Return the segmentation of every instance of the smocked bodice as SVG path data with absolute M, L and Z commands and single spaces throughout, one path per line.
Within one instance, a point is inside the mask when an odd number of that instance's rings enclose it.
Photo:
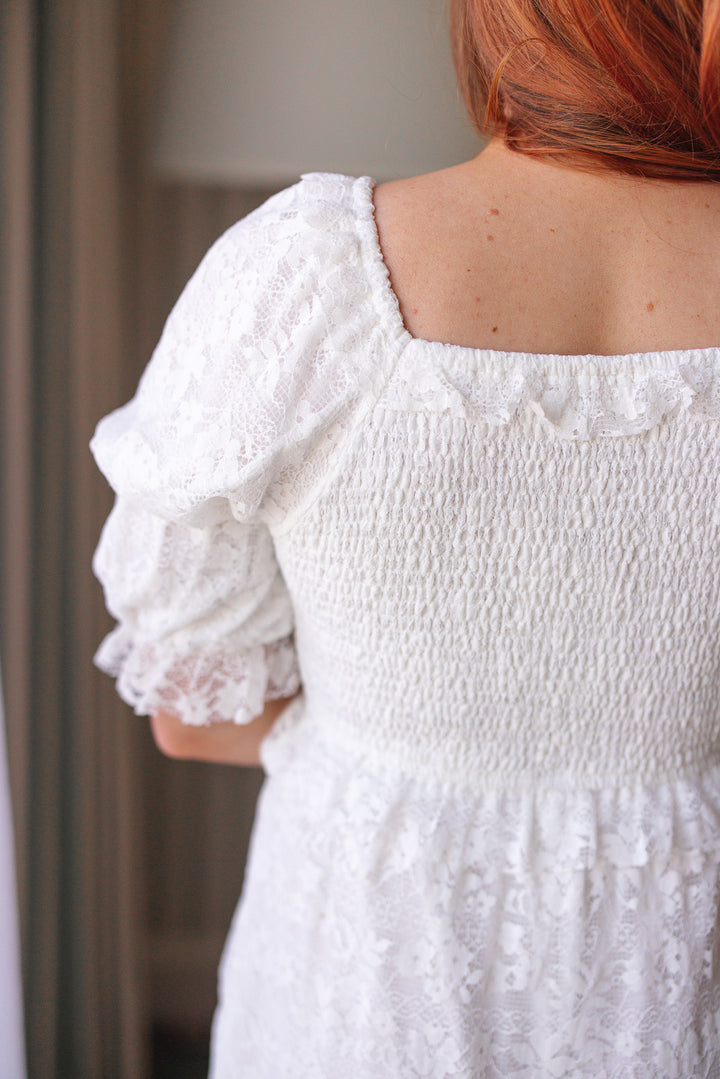
M 399 756 L 410 770 L 503 785 L 553 781 L 575 787 L 667 779 L 709 763 L 720 753 L 720 714 L 717 677 L 720 670 L 720 509 L 713 494 L 720 469 L 720 442 L 714 428 L 680 419 L 643 436 L 578 442 L 554 439 L 535 417 L 482 431 L 465 419 L 386 408 L 381 400 L 356 435 L 335 476 L 312 506 L 274 538 L 296 615 L 295 635 L 308 714 L 386 755 Z

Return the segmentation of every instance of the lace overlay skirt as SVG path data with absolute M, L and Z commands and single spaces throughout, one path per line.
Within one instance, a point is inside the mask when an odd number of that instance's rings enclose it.
M 707 1079 L 720 1076 L 720 830 L 717 826 L 720 780 L 712 768 L 698 782 L 621 792 L 483 791 L 440 779 L 434 785 L 354 755 L 305 723 L 288 722 L 272 733 L 262 749 L 268 778 L 261 794 L 244 890 L 228 939 L 220 971 L 220 1000 L 214 1023 L 211 1079 L 518 1079 Z

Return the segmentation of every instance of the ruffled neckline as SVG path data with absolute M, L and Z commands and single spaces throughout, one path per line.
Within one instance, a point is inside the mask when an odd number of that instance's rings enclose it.
M 416 338 L 407 330 L 382 252 L 375 216 L 373 178 L 314 173 L 302 178 L 311 185 L 319 182 L 326 198 L 328 188 L 335 186 L 339 203 L 348 213 L 365 274 L 365 303 L 372 316 L 386 362 L 386 385 L 379 401 L 384 407 L 403 411 L 439 412 L 474 423 L 486 423 L 494 427 L 510 424 L 526 413 L 535 413 L 542 425 L 559 438 L 581 440 L 643 434 L 678 413 L 690 419 L 720 421 L 720 346 L 611 355 L 574 355 L 504 351 Z

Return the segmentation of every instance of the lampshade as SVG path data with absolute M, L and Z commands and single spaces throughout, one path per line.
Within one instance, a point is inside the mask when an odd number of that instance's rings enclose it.
M 157 173 L 169 178 L 248 185 L 278 185 L 294 181 L 304 171 L 323 171 L 372 176 L 379 180 L 422 173 L 467 160 L 481 147 L 459 99 L 452 70 L 445 0 L 180 0 L 171 36 L 164 81 L 160 93 L 152 161 Z

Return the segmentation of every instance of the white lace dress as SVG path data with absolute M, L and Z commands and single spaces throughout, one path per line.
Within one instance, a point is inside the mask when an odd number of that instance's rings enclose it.
M 210 1074 L 221 1079 L 718 1079 L 720 1057 L 720 349 L 580 357 L 475 350 L 414 339 L 405 330 L 381 255 L 373 217 L 372 180 L 313 174 L 232 227 L 210 250 L 175 307 L 133 402 L 101 421 L 91 448 L 118 496 L 93 563 L 118 624 L 96 657 L 140 715 L 164 707 L 193 724 L 252 719 L 266 699 L 303 690 L 262 745 L 265 773 L 245 884 L 222 963 Z

